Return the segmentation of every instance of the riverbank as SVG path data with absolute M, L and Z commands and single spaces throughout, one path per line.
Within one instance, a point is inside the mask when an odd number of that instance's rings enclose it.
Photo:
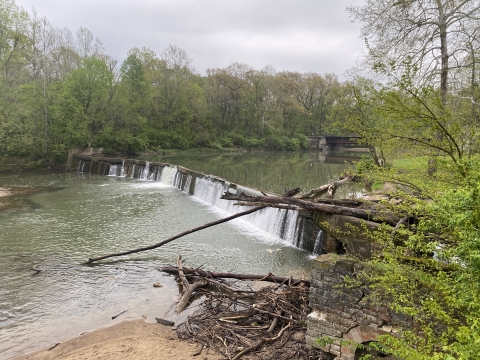
M 26 355 L 16 357 L 12 360 L 47 360 L 60 359 L 64 360 L 83 359 L 107 359 L 111 360 L 136 359 L 195 359 L 194 354 L 198 352 L 200 348 L 197 344 L 191 344 L 186 341 L 179 340 L 176 332 L 169 327 L 156 323 L 148 323 L 143 319 L 125 321 L 109 327 L 96 330 L 58 344 L 53 344 L 48 348 Z M 209 360 L 221 359 L 221 356 L 205 349 L 199 358 Z

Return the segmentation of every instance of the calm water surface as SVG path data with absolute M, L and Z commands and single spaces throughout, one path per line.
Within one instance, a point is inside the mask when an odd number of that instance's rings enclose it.
M 155 267 L 174 263 L 178 254 L 183 254 L 187 266 L 203 266 L 211 270 L 262 274 L 270 272 L 280 275 L 309 275 L 311 258 L 309 254 L 257 229 L 240 219 L 193 234 L 153 251 L 133 255 L 91 266 L 78 265 L 90 257 L 152 244 L 180 232 L 217 219 L 226 214 L 174 188 L 159 183 L 121 178 L 68 173 L 37 173 L 22 173 L 18 178 L 0 174 L 0 186 L 49 186 L 51 190 L 30 197 L 31 205 L 28 209 L 0 213 L 0 360 L 35 350 L 97 328 L 144 315 L 151 321 L 167 312 L 177 294 L 177 285 L 173 278 L 157 271 Z M 268 156 L 263 154 L 259 156 L 238 155 L 221 158 L 170 158 L 166 161 L 217 175 L 235 182 L 277 193 L 292 186 L 315 187 L 338 175 L 346 166 L 339 164 L 325 164 L 314 157 Z M 129 311 L 115 320 L 110 318 L 125 310 Z M 153 282 L 163 283 L 163 288 L 152 288 Z M 32 268 L 42 270 L 37 276 Z M 298 173 L 303 168 L 303 175 Z
M 340 174 L 348 168 L 346 164 L 359 159 L 365 153 L 353 152 L 340 152 L 326 154 L 322 152 L 310 151 L 306 152 L 265 152 L 244 154 L 240 153 L 209 155 L 200 154 L 196 156 L 192 155 L 175 155 L 158 157 L 157 160 L 179 165 L 208 174 L 213 174 L 233 182 L 267 192 L 282 194 L 288 189 L 299 187 L 303 190 L 307 191 L 334 180 L 338 179 Z M 357 186 L 346 186 L 339 189 L 337 196 L 344 197 L 353 191 L 359 190 Z

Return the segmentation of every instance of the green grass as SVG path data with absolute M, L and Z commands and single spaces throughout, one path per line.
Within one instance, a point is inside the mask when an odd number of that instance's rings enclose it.
M 413 171 L 414 170 L 419 170 L 426 169 L 428 162 L 428 156 L 420 156 L 418 157 L 412 157 L 392 160 L 392 167 L 394 168 Z
M 382 189 L 385 183 L 384 181 L 376 180 L 372 185 L 372 191 L 377 191 Z

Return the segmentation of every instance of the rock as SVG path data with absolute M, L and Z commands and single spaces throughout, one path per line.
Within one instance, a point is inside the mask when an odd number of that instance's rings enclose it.
M 163 286 L 161 283 L 157 282 L 153 284 L 154 289 L 155 288 L 159 288 Z
M 305 341 L 305 334 L 303 332 L 299 331 L 297 332 L 293 335 L 293 339 L 297 341 Z

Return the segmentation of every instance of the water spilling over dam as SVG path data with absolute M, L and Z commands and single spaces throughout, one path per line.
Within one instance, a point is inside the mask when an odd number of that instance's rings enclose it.
M 236 206 L 234 202 L 221 199 L 221 195 L 228 192 L 233 194 L 260 195 L 260 191 L 236 184 L 212 175 L 208 175 L 179 166 L 164 163 L 135 160 L 108 158 L 92 158 L 76 154 L 73 166 L 76 166 L 78 172 L 93 174 L 132 178 L 147 181 L 154 181 L 174 187 L 193 196 L 197 199 L 229 214 L 235 214 L 246 209 L 242 206 Z M 321 254 L 323 247 L 323 231 L 315 222 L 310 213 L 274 208 L 267 208 L 246 216 L 243 219 L 258 228 L 295 246 L 313 253 Z

